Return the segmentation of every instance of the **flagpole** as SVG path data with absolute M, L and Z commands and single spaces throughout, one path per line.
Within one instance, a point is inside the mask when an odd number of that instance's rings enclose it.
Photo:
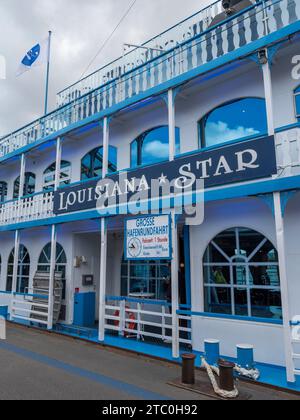
M 48 111 L 48 101 L 49 83 L 50 67 L 51 49 L 51 43 L 52 31 L 49 31 L 48 43 L 47 62 L 46 82 L 45 95 L 45 103 L 44 114 L 46 115 Z

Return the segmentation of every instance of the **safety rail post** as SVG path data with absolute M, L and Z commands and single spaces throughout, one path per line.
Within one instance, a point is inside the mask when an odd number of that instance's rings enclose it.
M 101 226 L 101 242 L 100 265 L 100 277 L 99 300 L 99 326 L 98 337 L 100 342 L 103 342 L 105 339 L 105 315 L 106 293 L 106 283 L 107 275 L 106 277 L 107 265 L 107 241 L 108 237 L 107 230 L 107 220 L 102 217 L 100 222 Z M 102 176 L 103 180 L 106 176 L 108 171 L 109 142 L 109 121 L 106 116 L 103 121 L 103 159 Z M 121 322 L 120 325 L 121 328 Z
M 48 320 L 47 329 L 50 330 L 53 328 L 53 322 L 54 292 L 55 272 L 56 262 L 57 240 L 57 229 L 56 225 L 52 225 L 51 232 L 51 243 L 50 266 L 49 285 L 48 308 Z
M 141 333 L 143 330 L 143 326 L 141 322 L 142 320 L 142 314 L 141 316 L 142 307 L 141 303 L 138 303 L 137 306 L 137 323 L 138 321 L 137 328 L 137 336 L 139 340 L 142 338 L 142 334 Z
M 120 328 L 119 332 L 119 335 L 124 336 L 125 334 L 126 318 L 126 300 L 122 300 L 120 303 L 120 322 L 119 326 Z
M 12 285 L 12 294 L 16 293 L 17 289 L 18 269 L 19 262 L 20 244 L 20 231 L 16 229 L 15 234 L 14 254 L 13 272 Z
M 164 305 L 162 307 L 162 340 L 165 341 L 167 337 L 166 336 L 166 309 Z

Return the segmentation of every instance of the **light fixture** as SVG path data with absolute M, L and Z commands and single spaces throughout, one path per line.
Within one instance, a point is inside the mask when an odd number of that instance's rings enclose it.
M 262 65 L 264 65 L 268 63 L 267 51 L 264 49 L 263 49 L 259 51 L 258 54 L 259 63 Z

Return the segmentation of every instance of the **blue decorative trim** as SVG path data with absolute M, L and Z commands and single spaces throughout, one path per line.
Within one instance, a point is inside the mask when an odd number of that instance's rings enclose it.
M 275 213 L 274 202 L 274 199 L 273 194 L 264 194 L 262 195 L 261 195 L 256 196 L 265 202 L 265 203 L 270 209 L 274 217 Z
M 284 191 L 280 193 L 281 201 L 281 207 L 282 217 L 284 217 L 285 213 L 289 200 L 293 198 L 298 191 L 299 190 L 295 190 L 291 191 Z M 275 215 L 274 199 L 273 194 L 264 194 L 262 195 L 258 195 L 258 199 L 259 198 L 265 202 L 271 210 L 274 217 Z
M 261 323 L 277 325 L 283 325 L 283 321 L 281 320 L 265 318 L 248 317 L 236 316 L 224 314 L 214 314 L 205 312 L 201 312 L 185 311 L 179 310 L 181 311 L 177 311 L 178 316 L 179 315 L 184 315 L 196 317 L 201 317 L 217 319 L 225 319 L 235 321 L 243 321 L 257 323 Z
M 205 191 L 204 196 L 205 202 L 220 201 L 246 197 L 254 197 L 280 191 L 291 191 L 300 190 L 300 175 L 297 176 L 254 182 L 236 186 L 231 186 L 227 188 L 223 188 L 210 191 L 210 190 Z M 16 224 L 3 226 L 0 226 L 0 231 L 12 231 L 31 228 L 39 226 L 48 226 L 54 224 L 70 223 L 71 222 L 95 219 L 100 219 L 104 215 L 100 215 L 96 209 L 91 211 L 73 213 L 66 215 L 53 217 L 48 219 L 38 220 Z M 152 208 L 153 210 L 156 206 L 158 212 L 161 210 L 161 200 L 158 199 L 153 201 Z M 196 200 L 194 195 L 190 205 L 195 204 Z M 173 200 L 171 200 L 171 205 L 173 204 Z

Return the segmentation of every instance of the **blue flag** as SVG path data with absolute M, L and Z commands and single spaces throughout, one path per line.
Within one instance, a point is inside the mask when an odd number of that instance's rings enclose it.
M 46 63 L 47 59 L 47 55 L 48 45 L 47 39 L 42 42 L 37 44 L 32 48 L 28 51 L 21 61 L 17 74 L 17 76 L 19 76 L 24 73 L 28 71 L 32 68 Z

